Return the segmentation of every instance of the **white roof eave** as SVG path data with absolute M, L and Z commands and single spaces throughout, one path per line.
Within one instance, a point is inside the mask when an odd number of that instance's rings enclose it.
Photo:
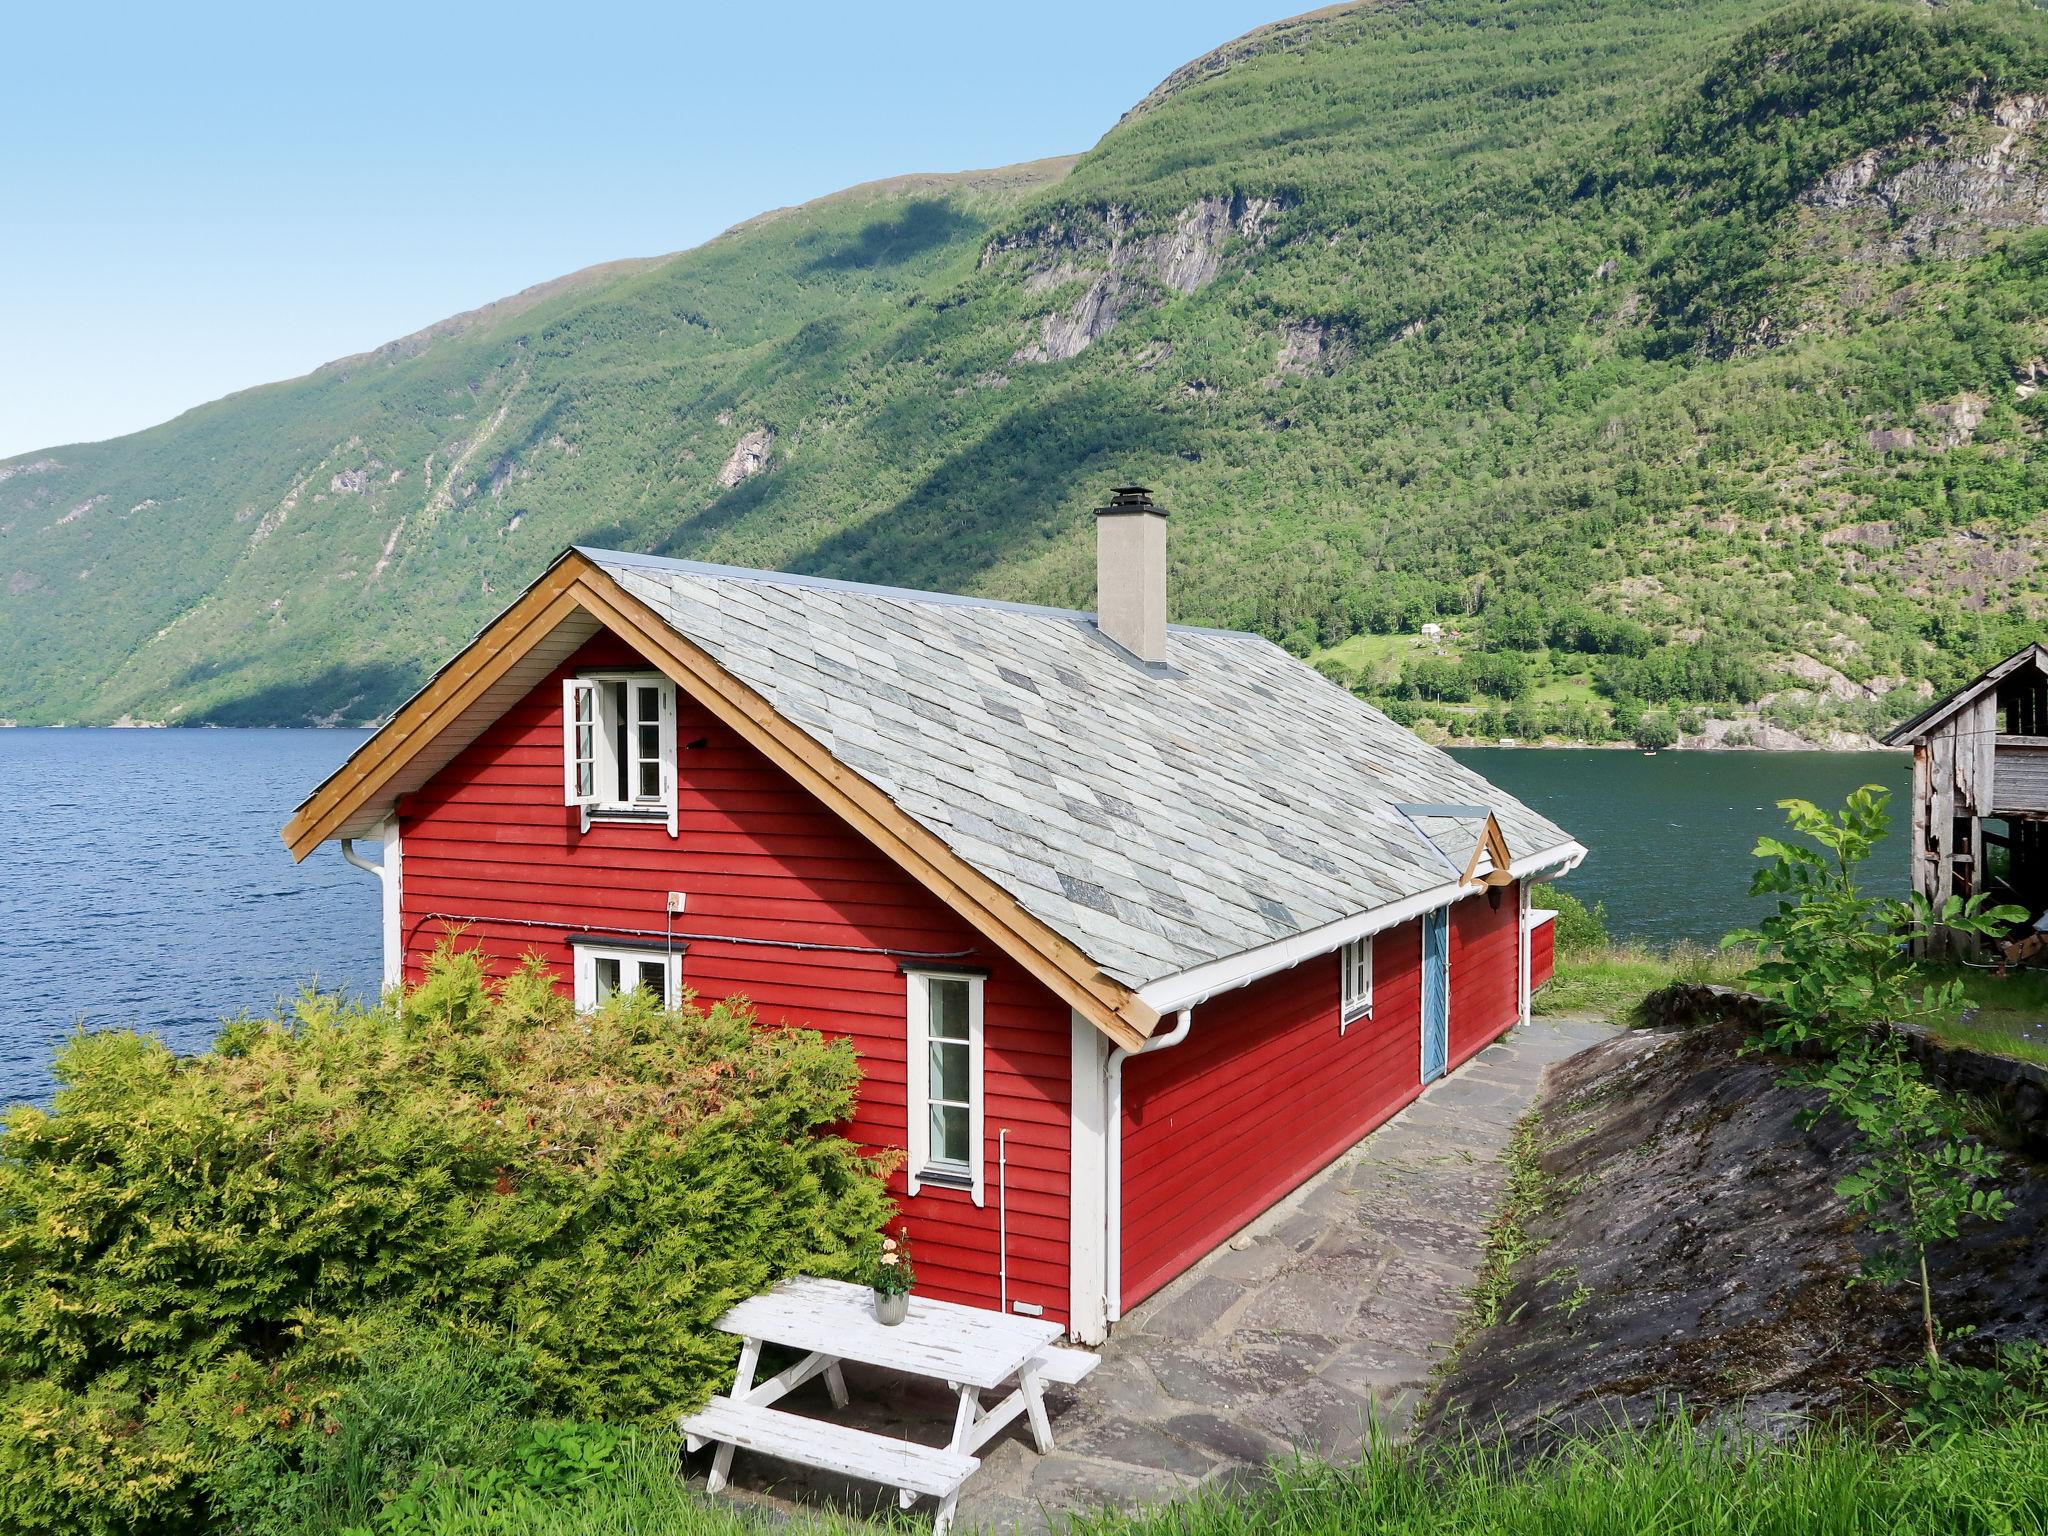
M 1481 885 L 1453 880 L 1380 908 L 1361 913 L 1148 983 L 1137 990 L 1139 998 L 1163 1017 L 1341 948 L 1346 943 L 1399 925 L 1475 892 Z M 1582 844 L 1572 841 L 1513 862 L 1508 873 L 1518 880 L 1541 874 L 1560 875 L 1576 867 L 1588 853 Z

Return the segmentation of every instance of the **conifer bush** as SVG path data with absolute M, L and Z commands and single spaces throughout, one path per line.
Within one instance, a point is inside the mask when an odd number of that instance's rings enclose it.
M 87 1532 L 192 1530 L 210 1516 L 204 1481 L 253 1449 L 334 1431 L 324 1414 L 370 1354 L 410 1334 L 447 1334 L 518 1358 L 535 1412 L 591 1420 L 662 1422 L 699 1401 L 731 1370 L 733 1343 L 710 1326 L 728 1305 L 789 1273 L 847 1274 L 888 1213 L 881 1167 L 833 1130 L 850 1115 L 858 1072 L 851 1047 L 796 1028 L 757 1029 L 744 1002 L 667 1010 L 635 993 L 578 1016 L 537 960 L 493 985 L 475 953 L 443 947 L 418 987 L 372 1008 L 309 992 L 280 1018 L 229 1022 L 208 1054 L 181 1060 L 155 1040 L 124 1032 L 76 1035 L 59 1054 L 53 1107 L 15 1109 L 0 1130 L 0 1528 Z

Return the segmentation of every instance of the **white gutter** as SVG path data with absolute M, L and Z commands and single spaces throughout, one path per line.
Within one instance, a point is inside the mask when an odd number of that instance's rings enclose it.
M 1185 1041 L 1191 1029 L 1192 1008 L 1181 1008 L 1172 1031 L 1148 1039 L 1135 1053 L 1118 1046 L 1111 1051 L 1106 1062 L 1106 1124 L 1107 1144 L 1105 1160 L 1106 1188 L 1106 1319 L 1113 1323 L 1120 1318 L 1121 1275 L 1122 1146 L 1122 1082 L 1124 1062 L 1128 1056 L 1169 1049 Z
M 1475 892 L 1480 886 L 1454 880 L 1386 906 L 1350 916 L 1252 950 L 1199 965 L 1181 973 L 1156 980 L 1139 989 L 1137 996 L 1159 1014 L 1186 1010 L 1219 993 L 1241 987 L 1337 949 L 1352 941 L 1404 923 Z M 1512 862 L 1507 873 L 1519 881 L 1541 874 L 1566 874 L 1587 856 L 1585 847 L 1575 841 Z

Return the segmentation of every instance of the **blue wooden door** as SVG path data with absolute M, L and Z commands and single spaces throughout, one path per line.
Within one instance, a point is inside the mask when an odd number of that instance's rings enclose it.
M 1447 907 L 1424 914 L 1422 921 L 1423 949 L 1422 964 L 1421 1079 L 1426 1085 L 1445 1072 L 1448 1048 L 1449 980 L 1448 976 L 1449 916 Z

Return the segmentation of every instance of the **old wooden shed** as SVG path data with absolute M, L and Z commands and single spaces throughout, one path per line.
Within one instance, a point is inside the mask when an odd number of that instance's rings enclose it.
M 1986 891 L 2038 914 L 2048 907 L 2048 649 L 2035 643 L 1989 669 L 1965 687 L 1936 702 L 1885 736 L 1887 744 L 1912 747 L 1914 762 L 1911 812 L 1912 888 L 1936 902 Z

